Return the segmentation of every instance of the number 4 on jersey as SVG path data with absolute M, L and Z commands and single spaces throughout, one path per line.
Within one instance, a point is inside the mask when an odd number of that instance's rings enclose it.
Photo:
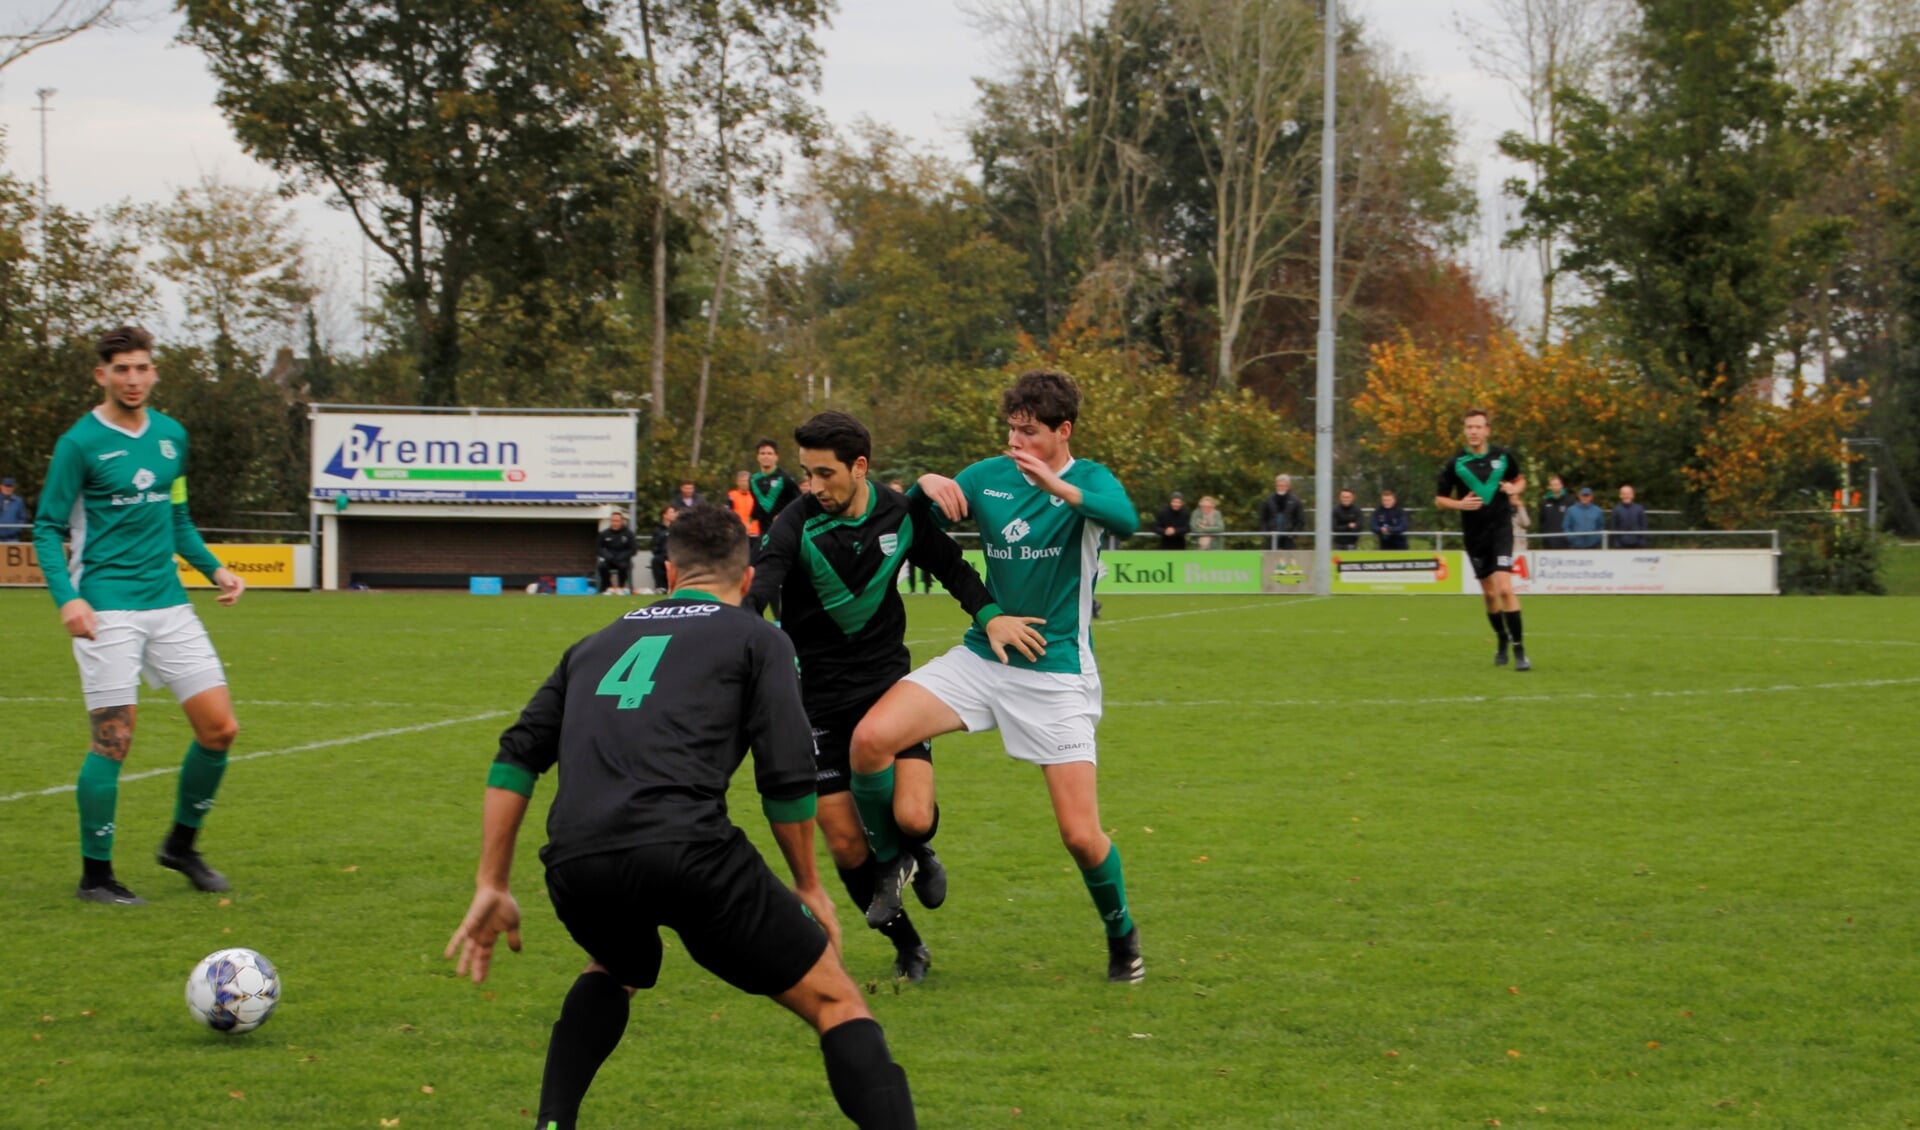
M 619 697 L 617 709 L 636 709 L 655 687 L 652 677 L 671 636 L 651 636 L 639 639 L 608 669 L 598 685 L 595 694 Z

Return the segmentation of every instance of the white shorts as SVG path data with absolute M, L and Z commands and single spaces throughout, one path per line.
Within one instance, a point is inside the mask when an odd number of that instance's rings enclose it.
M 226 684 L 223 666 L 191 604 L 182 605 L 152 610 L 109 610 L 96 612 L 95 640 L 75 638 L 72 646 L 81 675 L 83 696 L 88 711 L 138 703 L 138 680 L 143 673 L 151 688 L 167 687 L 181 703 L 205 691 Z
M 1102 694 L 1099 676 L 1027 670 L 984 659 L 961 644 L 904 677 L 929 691 L 957 714 L 970 733 L 999 728 L 1008 757 L 1040 765 L 1096 761 L 1095 731 L 1102 712 Z

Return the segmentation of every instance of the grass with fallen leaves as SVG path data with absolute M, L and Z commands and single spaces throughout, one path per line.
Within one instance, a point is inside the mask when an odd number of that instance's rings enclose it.
M 1107 986 L 1098 921 L 1056 837 L 1037 772 L 1004 759 L 991 734 L 937 743 L 951 901 L 918 917 L 934 953 L 933 974 L 919 987 L 889 982 L 890 948 L 840 899 L 848 956 L 914 1085 L 923 1127 L 1899 1126 L 1918 1120 L 1920 909 L 1912 798 L 1920 793 L 1920 599 L 1551 598 L 1527 604 L 1534 673 L 1495 670 L 1479 602 L 1463 598 L 1112 598 L 1098 632 L 1107 700 L 1101 735 L 1103 815 L 1122 849 L 1150 972 L 1140 987 Z M 0 830 L 9 879 L 0 895 L 0 1123 L 10 1127 L 524 1127 L 531 1122 L 547 1028 L 583 960 L 546 905 L 535 857 L 549 784 L 544 782 L 519 858 L 526 952 L 502 955 L 485 987 L 457 980 L 439 953 L 469 896 L 482 786 L 494 739 L 569 642 L 613 617 L 614 600 L 439 595 L 251 593 L 236 609 L 201 608 L 228 667 L 245 729 L 203 845 L 237 885 L 231 899 L 198 894 L 150 861 L 170 815 L 185 725 L 165 695 L 148 692 L 132 756 L 119 802 L 119 873 L 153 905 L 129 910 L 77 904 L 72 793 L 86 736 L 73 662 L 43 592 L 4 591 Z M 636 999 L 626 1041 L 604 1068 L 585 1109 L 591 1126 L 840 1126 L 810 1034 L 775 1005 L 737 994 L 691 964 L 672 939 L 661 987 Z M 198 957 L 229 944 L 261 949 L 286 981 L 281 1011 L 256 1034 L 223 1038 L 188 1019 L 181 983 Z M 962 616 L 944 597 L 910 600 L 918 658 L 956 639 Z M 734 807 L 765 845 L 757 804 L 743 791 Z

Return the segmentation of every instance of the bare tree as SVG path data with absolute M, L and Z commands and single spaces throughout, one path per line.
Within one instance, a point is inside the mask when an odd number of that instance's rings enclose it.
M 0 32 L 0 72 L 34 51 L 61 42 L 89 29 L 120 25 L 120 11 L 125 5 L 124 0 L 56 0 L 51 9 L 38 16 L 26 15 L 10 21 L 10 25 Z
M 1187 87 L 1189 118 L 1213 196 L 1215 233 L 1208 259 L 1214 273 L 1219 330 L 1215 368 L 1215 382 L 1223 391 L 1237 388 L 1239 373 L 1259 357 L 1241 357 L 1240 345 L 1252 311 L 1276 293 L 1277 267 L 1318 220 L 1309 189 L 1319 160 L 1318 129 L 1304 116 L 1320 85 L 1319 24 L 1313 4 L 1265 0 L 1182 0 L 1176 5 L 1182 41 L 1177 49 L 1197 81 Z
M 1476 68 L 1506 84 L 1526 123 L 1525 140 L 1538 146 L 1558 146 L 1563 115 L 1563 98 L 1568 90 L 1588 90 L 1599 80 L 1629 13 L 1622 0 L 1488 0 L 1493 17 L 1485 21 L 1456 17 L 1457 28 L 1471 45 Z M 1544 229 L 1532 237 L 1541 289 L 1541 343 L 1549 342 L 1554 322 L 1559 250 L 1556 233 Z M 1508 188 L 1516 196 L 1539 184 L 1544 170 L 1536 163 L 1529 169 L 1530 183 Z

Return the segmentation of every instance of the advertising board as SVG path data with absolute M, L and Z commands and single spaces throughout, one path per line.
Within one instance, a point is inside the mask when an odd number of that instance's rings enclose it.
M 309 497 L 319 501 L 424 502 L 580 502 L 631 503 L 634 498 L 636 444 L 630 415 L 543 415 L 402 413 L 340 410 L 313 413 Z

